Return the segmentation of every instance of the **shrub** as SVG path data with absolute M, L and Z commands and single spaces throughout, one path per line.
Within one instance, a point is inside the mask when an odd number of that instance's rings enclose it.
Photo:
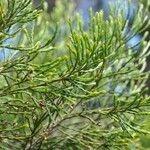
M 0 1 L 0 48 L 1 52 L 0 71 L 0 97 L 1 101 L 0 108 L 0 145 L 1 149 L 19 149 L 32 150 L 65 149 L 86 149 L 129 149 L 140 148 L 138 141 L 139 133 L 144 134 L 149 134 L 142 127 L 145 121 L 144 116 L 150 114 L 149 110 L 150 97 L 146 94 L 147 88 L 146 83 L 149 73 L 145 71 L 146 63 L 146 59 L 149 54 L 148 50 L 150 43 L 145 41 L 148 34 L 147 31 L 137 45 L 129 45 L 129 41 L 136 35 L 141 33 L 149 28 L 148 11 L 139 1 L 138 9 L 134 9 L 134 16 L 133 20 L 129 22 L 130 2 L 126 1 L 124 5 L 124 9 L 117 7 L 122 4 L 118 2 L 110 7 L 110 15 L 106 18 L 104 18 L 103 10 L 94 14 L 91 9 L 89 12 L 89 23 L 87 29 L 84 25 L 82 18 L 79 14 L 73 16 L 73 11 L 72 3 L 67 4 L 67 1 L 57 1 L 56 6 L 50 16 L 44 11 L 33 9 L 32 0 L 7 0 L 5 1 Z M 68 19 L 69 15 L 72 15 L 72 19 Z M 46 2 L 43 7 L 46 9 Z M 128 27 L 130 23 L 130 30 Z

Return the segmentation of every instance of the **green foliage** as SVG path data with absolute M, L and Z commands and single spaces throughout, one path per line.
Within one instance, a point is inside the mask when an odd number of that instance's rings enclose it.
M 149 110 L 150 99 L 146 92 L 147 91 L 146 82 L 149 72 L 144 72 L 146 65 L 146 58 L 149 54 L 148 50 L 150 43 L 145 41 L 148 34 L 147 31 L 142 39 L 138 44 L 131 46 L 128 43 L 133 37 L 149 28 L 148 12 L 139 1 L 139 9 L 134 11 L 135 15 L 130 30 L 127 29 L 129 22 L 129 14 L 125 11 L 129 8 L 130 4 L 127 0 L 124 7 L 127 9 L 119 9 L 120 1 L 115 5 L 111 5 L 109 17 L 104 19 L 103 11 L 98 12 L 94 15 L 91 9 L 89 15 L 89 24 L 87 29 L 84 28 L 81 16 L 79 14 L 73 16 L 73 5 L 69 5 L 64 1 L 58 0 L 56 7 L 50 16 L 44 11 L 38 11 L 33 9 L 31 0 L 9 0 L 0 2 L 0 49 L 4 56 L 0 63 L 0 97 L 1 101 L 0 108 L 0 148 L 5 150 L 14 149 L 36 150 L 40 149 L 44 150 L 53 149 L 71 150 L 82 149 L 112 149 L 140 149 L 138 134 L 149 134 L 149 132 L 143 129 L 144 116 L 150 114 Z M 69 20 L 69 14 L 74 17 Z M 8 50 L 10 54 L 7 54 Z

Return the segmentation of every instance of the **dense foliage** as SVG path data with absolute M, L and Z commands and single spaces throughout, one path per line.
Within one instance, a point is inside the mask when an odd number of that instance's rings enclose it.
M 130 12 L 130 2 L 125 1 L 123 10 L 120 2 L 110 5 L 110 14 L 106 19 L 102 11 L 95 14 L 90 9 L 89 14 L 89 22 L 88 26 L 83 23 L 82 18 L 79 14 L 75 15 L 72 13 L 74 8 L 71 2 L 58 0 L 55 7 L 50 15 L 46 11 L 47 6 L 44 2 L 44 10 L 33 9 L 32 0 L 0 0 L 0 57 L 1 55 L 0 67 L 0 148 L 6 150 L 18 150 L 22 149 L 29 150 L 45 150 L 52 149 L 57 150 L 100 149 L 104 150 L 111 149 L 141 149 L 138 139 L 139 134 L 150 134 L 142 128 L 145 122 L 144 116 L 150 114 L 149 110 L 150 98 L 146 93 L 147 89 L 146 83 L 149 73 L 145 71 L 146 63 L 146 59 L 149 54 L 150 42 L 146 42 L 145 39 L 148 35 L 146 31 L 140 42 L 135 45 L 130 45 L 129 42 L 135 35 L 142 33 L 148 29 L 150 24 L 148 20 L 148 9 L 139 2 L 138 8 L 134 10 L 134 18 L 129 22 Z

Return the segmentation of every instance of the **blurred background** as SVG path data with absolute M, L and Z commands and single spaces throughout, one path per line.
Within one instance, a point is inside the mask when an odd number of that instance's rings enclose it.
M 101 10 L 101 8 L 104 12 L 106 18 L 109 14 L 108 9 L 109 11 L 109 4 L 112 3 L 116 2 L 116 0 L 75 0 L 73 1 L 75 4 L 75 8 L 74 12 L 79 12 L 81 13 L 85 24 L 87 24 L 88 20 L 88 12 L 89 8 L 92 8 L 95 12 Z M 138 35 L 134 36 L 128 43 L 130 46 L 133 46 L 137 44 L 140 40 L 142 35 Z M 130 9 L 130 13 L 129 16 L 131 22 L 133 18 L 133 9 L 136 9 L 138 1 L 139 0 L 132 0 L 132 4 Z M 48 11 L 50 14 L 54 8 L 57 0 L 46 0 L 48 4 Z M 40 4 L 40 0 L 34 0 L 34 5 L 37 6 Z M 124 0 L 120 0 L 122 1 L 122 7 L 121 5 L 122 9 L 124 6 L 123 6 L 125 1 Z M 148 0 L 143 0 L 143 3 L 146 5 Z M 150 67 L 150 66 L 148 67 L 149 69 Z M 68 1 L 69 3 L 69 0 Z

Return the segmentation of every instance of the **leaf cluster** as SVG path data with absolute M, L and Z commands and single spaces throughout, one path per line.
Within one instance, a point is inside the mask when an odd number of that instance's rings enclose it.
M 67 4 L 59 1 L 52 15 L 48 16 L 45 12 L 38 11 L 33 9 L 31 0 L 22 1 L 14 0 L 7 0 L 7 4 L 5 8 L 1 7 L 5 1 L 0 1 L 0 49 L 4 54 L 5 57 L 0 61 L 0 96 L 1 100 L 0 109 L 0 149 L 7 149 L 43 150 L 52 149 L 113 149 L 131 149 L 132 143 L 138 141 L 138 133 L 146 134 L 150 133 L 142 129 L 143 116 L 150 114 L 148 110 L 150 101 L 149 96 L 146 95 L 147 88 L 146 85 L 147 78 L 149 73 L 145 71 L 146 63 L 146 59 L 149 54 L 148 50 L 150 43 L 145 41 L 148 34 L 147 31 L 137 45 L 130 45 L 129 42 L 134 36 L 146 30 L 150 25 L 147 14 L 147 9 L 143 5 L 139 3 L 138 9 L 133 11 L 135 13 L 132 24 L 129 22 L 130 2 L 125 1 L 125 9 L 117 7 L 122 4 L 118 2 L 110 7 L 110 15 L 105 19 L 103 11 L 97 12 L 95 15 L 90 9 L 89 14 L 89 24 L 86 30 L 82 18 L 78 13 L 74 19 L 67 20 L 68 16 L 57 11 L 60 5 L 63 11 Z M 68 22 L 68 28 L 65 21 L 60 17 L 64 17 Z M 49 19 L 53 20 L 52 24 Z M 59 22 L 58 26 L 55 22 Z M 9 51 L 9 55 L 5 52 Z M 131 28 L 128 27 L 130 23 Z

